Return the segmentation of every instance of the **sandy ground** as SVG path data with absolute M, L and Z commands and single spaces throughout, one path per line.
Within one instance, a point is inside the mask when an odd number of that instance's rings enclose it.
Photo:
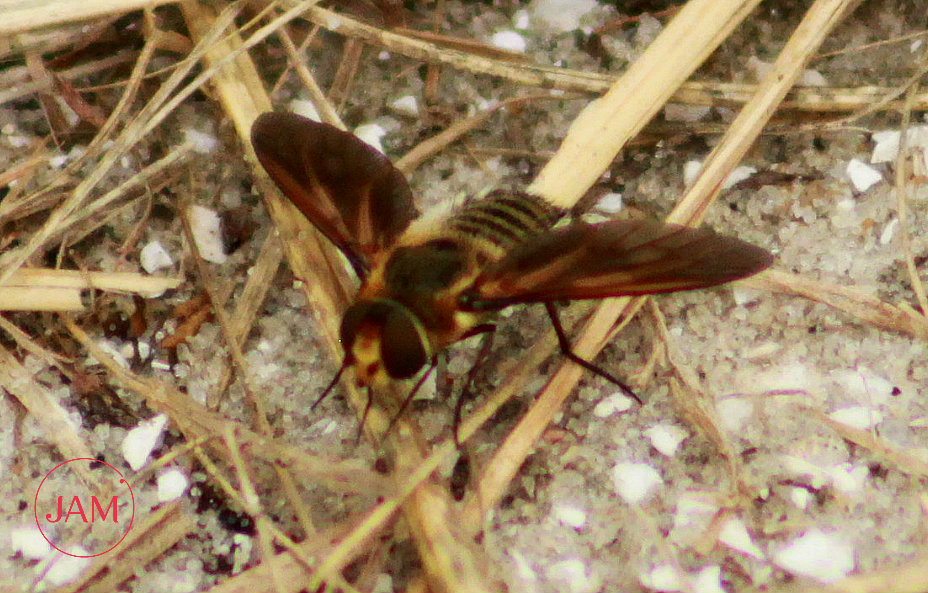
M 928 377 L 924 340 L 805 298 L 742 286 L 662 296 L 653 300 L 668 325 L 662 337 L 655 312 L 647 306 L 595 361 L 633 384 L 645 405 L 624 408 L 614 386 L 588 374 L 484 524 L 481 543 L 493 582 L 505 582 L 510 591 L 775 590 L 797 579 L 811 583 L 907 564 L 926 547 L 924 476 L 928 447 L 925 401 Z M 922 282 L 928 246 L 923 152 L 908 180 L 908 227 L 900 226 L 894 163 L 873 164 L 880 180 L 865 190 L 855 188 L 846 169 L 853 158 L 870 164 L 875 132 L 901 128 L 898 113 L 882 111 L 825 128 L 837 114 L 785 113 L 742 162 L 756 172 L 725 191 L 707 215 L 707 226 L 767 248 L 776 255 L 775 269 L 854 289 L 889 304 L 919 305 L 902 256 L 905 232 Z M 176 143 L 189 126 L 219 139 L 216 151 L 195 155 L 165 183 L 113 209 L 103 225 L 59 254 L 59 238 L 47 244 L 29 263 L 98 270 L 139 271 L 140 249 L 157 240 L 173 258 L 165 272 L 186 278 L 182 287 L 146 304 L 147 330 L 140 335 L 155 359 L 133 363 L 135 372 L 167 381 L 201 402 L 213 393 L 227 367 L 227 351 L 216 320 L 207 321 L 171 356 L 158 342 L 180 324 L 172 308 L 199 293 L 200 282 L 177 212 L 182 199 L 208 207 L 242 224 L 241 243 L 222 264 L 207 264 L 217 287 L 237 297 L 272 227 L 238 143 L 208 93 L 196 93 L 111 171 L 108 190 Z M 358 419 L 337 394 L 312 412 L 308 408 L 337 371 L 299 286 L 285 264 L 275 276 L 243 350 L 276 438 L 310 453 L 373 468 L 379 452 L 355 441 Z M 538 90 L 444 67 L 434 91 L 425 87 L 426 68 L 414 60 L 366 46 L 346 96 L 336 102 L 349 126 L 376 123 L 384 129 L 384 151 L 395 159 L 453 121 L 493 103 Z M 496 187 L 522 188 L 532 180 L 590 97 L 568 94 L 497 114 L 487 124 L 427 161 L 409 176 L 420 210 L 456 202 Z M 98 389 L 124 402 L 93 407 L 73 375 L 107 377 L 50 313 L 22 312 L 3 315 L 47 349 L 68 357 L 65 374 L 6 332 L 1 342 L 72 421 L 91 453 L 129 472 L 120 448 L 128 429 L 153 413 L 133 391 Z M 721 104 L 706 110 L 686 106 L 664 114 L 621 154 L 598 185 L 600 193 L 621 193 L 625 215 L 665 216 L 684 189 L 687 163 L 704 159 L 737 108 Z M 923 65 L 924 36 L 876 45 L 925 30 L 928 18 L 920 2 L 867 2 L 829 37 L 821 53 L 842 51 L 811 62 L 809 79 L 830 87 L 900 86 Z M 617 73 L 661 31 L 663 21 L 647 16 L 606 34 L 593 52 L 587 36 L 531 21 L 526 29 L 515 29 L 528 3 L 469 3 L 448 0 L 441 32 L 484 42 L 503 29 L 522 36 L 529 60 L 579 70 Z M 40 579 L 47 562 L 18 552 L 8 534 L 33 526 L 31 503 L 41 477 L 63 459 L 43 423 L 22 406 L 8 383 L 0 404 L 0 585 L 24 591 Z M 258 562 L 258 541 L 229 528 L 229 516 L 207 506 L 198 486 L 179 506 L 194 525 L 186 536 L 135 571 L 125 586 L 134 591 L 203 591 Z M 694 77 L 701 82 L 755 82 L 804 13 L 805 2 L 763 3 Z M 344 574 L 362 590 L 402 590 L 418 572 L 415 551 L 401 523 Z M 410 411 L 428 439 L 448 438 L 453 398 L 478 350 L 478 339 L 451 348 L 446 366 Z M 717 419 L 740 464 L 740 488 L 733 485 L 729 462 L 671 398 L 667 357 L 650 360 L 665 344 L 674 366 L 683 369 L 716 404 Z M 504 315 L 492 354 L 477 382 L 478 399 L 502 380 L 496 370 L 547 334 L 543 308 L 524 306 Z M 0 104 L 0 169 L 10 168 L 50 127 L 34 93 Z M 299 492 L 318 529 L 342 524 L 368 509 L 380 493 L 359 486 L 348 493 L 302 483 Z M 543 363 L 530 385 L 468 443 L 475 475 L 518 420 L 558 360 Z M 327 89 L 343 56 L 344 38 L 323 31 L 306 52 L 315 77 Z M 77 322 L 102 344 L 104 321 L 127 317 L 134 310 L 131 298 L 103 296 Z M 0 221 L 4 250 L 23 245 L 50 214 L 47 206 Z M 299 532 L 269 470 L 252 467 L 267 510 L 291 535 Z M 138 518 L 164 507 L 152 475 L 134 485 Z M 240 380 L 233 382 L 218 411 L 230 419 L 249 419 Z M 286 59 L 274 43 L 253 53 L 272 85 Z M 275 95 L 275 108 L 287 109 L 308 97 L 292 76 Z M 626 14 L 605 3 L 583 18 L 588 30 Z M 56 170 L 44 161 L 27 183 L 33 192 L 54 178 Z M 650 475 L 658 477 L 637 503 L 629 503 L 622 493 Z M 194 483 L 204 480 L 205 468 L 186 457 L 175 463 Z M 124 354 L 135 339 L 118 329 L 105 342 Z M 580 322 L 590 305 L 577 303 L 563 314 L 569 328 Z M 183 444 L 175 428 L 154 453 L 159 456 Z M 833 413 L 860 431 L 852 434 L 825 420 Z M 394 102 L 411 95 L 419 106 L 415 115 Z M 178 15 L 163 8 L 163 28 L 172 29 Z M 99 91 L 100 106 L 112 108 L 113 92 Z M 429 19 L 433 6 L 415 3 L 416 15 Z M 177 56 L 163 52 L 153 65 L 168 66 Z M 426 114 L 425 94 L 436 102 Z

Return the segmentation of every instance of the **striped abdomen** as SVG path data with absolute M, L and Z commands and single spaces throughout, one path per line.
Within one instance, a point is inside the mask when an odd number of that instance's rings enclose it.
M 492 260 L 498 259 L 513 246 L 550 229 L 562 216 L 563 212 L 541 198 L 533 195 L 496 190 L 481 200 L 469 204 L 453 215 L 447 222 L 449 233 L 460 235 L 470 242 L 476 242 L 480 249 Z

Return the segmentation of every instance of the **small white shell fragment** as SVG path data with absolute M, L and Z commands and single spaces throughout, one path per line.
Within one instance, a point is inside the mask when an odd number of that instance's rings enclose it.
M 529 29 L 530 25 L 530 16 L 528 11 L 524 9 L 519 9 L 514 13 L 512 21 L 513 21 L 513 28 L 521 30 L 525 30 Z
M 494 34 L 490 39 L 490 44 L 497 48 L 520 53 L 524 53 L 527 47 L 527 43 L 524 37 L 516 31 L 510 30 L 501 30 Z
M 24 557 L 31 560 L 39 560 L 45 557 L 49 554 L 51 548 L 48 542 L 43 536 L 36 525 L 13 528 L 10 532 L 11 546 L 14 552 L 19 552 Z
M 571 593 L 592 593 L 599 589 L 599 583 L 592 579 L 588 573 L 586 564 L 581 559 L 567 559 L 553 564 L 549 566 L 546 572 L 549 579 L 566 586 L 565 590 Z
M 859 192 L 865 191 L 877 183 L 883 180 L 882 174 L 877 170 L 859 159 L 854 158 L 850 160 L 846 168 L 846 172 L 854 188 Z
M 560 524 L 580 530 L 585 525 L 587 517 L 587 513 L 583 510 L 575 506 L 567 504 L 559 504 L 553 508 L 553 515 Z
M 193 128 L 185 128 L 184 133 L 186 142 L 192 144 L 195 152 L 202 154 L 210 154 L 216 152 L 220 145 L 218 139 L 214 136 L 208 133 L 202 132 Z
M 610 192 L 603 195 L 597 203 L 595 207 L 599 210 L 609 214 L 614 214 L 619 212 L 623 206 L 623 198 L 621 193 Z
M 604 418 L 627 411 L 632 407 L 632 400 L 627 396 L 621 393 L 617 393 L 603 399 L 594 406 L 593 413 L 596 417 Z
M 529 7 L 532 16 L 555 31 L 567 32 L 579 29 L 581 18 L 598 6 L 598 2 L 594 0 L 533 0 Z
M 225 263 L 227 258 L 224 249 L 221 232 L 221 221 L 219 216 L 214 210 L 198 205 L 192 205 L 189 210 L 189 219 L 194 240 L 201 257 L 207 261 L 219 264 Z
M 884 130 L 886 131 L 874 132 L 871 137 L 874 143 L 874 148 L 869 161 L 873 164 L 891 162 L 897 158 L 901 141 L 901 132 L 897 130 Z M 909 148 L 928 148 L 928 125 L 909 126 L 906 136 L 906 143 Z
M 812 530 L 801 536 L 779 551 L 774 557 L 774 563 L 787 572 L 816 579 L 825 583 L 834 582 L 845 577 L 853 571 L 855 566 L 855 552 L 850 543 L 834 534 L 827 534 L 818 530 Z
M 702 161 L 690 160 L 684 164 L 683 171 L 683 178 L 685 186 L 690 186 L 695 180 L 701 171 L 703 166 Z
M 806 489 L 799 487 L 792 487 L 789 491 L 789 497 L 794 506 L 800 509 L 807 509 L 813 500 L 813 494 Z
M 163 503 L 176 499 L 183 495 L 188 486 L 188 481 L 184 473 L 175 467 L 159 473 L 157 480 L 158 500 Z
M 419 110 L 417 100 L 414 95 L 405 95 L 398 98 L 391 103 L 390 106 L 393 110 L 401 114 L 406 115 L 411 117 L 415 117 L 419 115 Z
M 881 245 L 887 245 L 893 240 L 897 227 L 898 227 L 899 219 L 895 218 L 886 224 L 880 236 L 879 241 Z
M 321 122 L 321 118 L 315 105 L 312 101 L 299 99 L 294 99 L 289 104 L 289 110 L 294 113 L 302 116 L 317 122 Z
M 674 455 L 682 442 L 689 436 L 689 433 L 681 427 L 670 424 L 659 424 L 644 431 L 644 435 L 648 438 L 654 448 L 663 455 L 670 457 Z
M 923 39 L 917 39 L 911 43 L 909 47 L 911 53 L 916 53 L 921 47 L 923 43 Z
M 683 583 L 676 568 L 669 564 L 661 564 L 654 567 L 648 572 L 639 575 L 639 582 L 646 588 L 664 592 L 683 591 Z
M 386 61 L 392 58 L 390 52 L 386 51 L 387 50 L 383 50 L 378 53 L 377 59 L 381 61 Z
M 76 546 L 67 551 L 75 556 L 61 554 L 55 550 L 55 556 L 50 567 L 42 579 L 40 583 L 58 586 L 67 584 L 77 578 L 91 562 L 94 558 L 82 557 L 91 554 L 81 546 Z
M 629 504 L 638 504 L 649 498 L 662 482 L 662 478 L 655 468 L 645 463 L 626 463 L 617 463 L 612 470 L 614 487 L 617 493 Z
M 732 433 L 737 433 L 751 416 L 754 410 L 753 405 L 745 399 L 732 397 L 723 399 L 717 403 L 717 415 L 724 429 Z
M 730 518 L 725 523 L 719 533 L 718 539 L 720 543 L 734 550 L 746 555 L 760 560 L 764 560 L 764 553 L 753 541 L 744 524 L 739 518 Z
M 384 149 L 381 141 L 382 137 L 386 135 L 386 131 L 381 125 L 374 123 L 369 124 L 363 124 L 354 129 L 354 134 L 360 139 L 380 152 L 384 154 Z
M 827 81 L 823 75 L 816 70 L 807 69 L 803 71 L 800 81 L 800 84 L 804 86 L 819 87 L 827 86 Z
M 755 167 L 745 166 L 737 166 L 723 181 L 721 187 L 724 189 L 729 189 L 738 183 L 747 179 L 757 173 L 757 169 Z
M 141 422 L 134 428 L 128 431 L 122 443 L 122 454 L 133 470 L 137 471 L 144 466 L 149 456 L 160 440 L 168 420 L 166 414 L 159 414 L 150 419 Z
M 173 260 L 168 252 L 159 241 L 154 240 L 147 243 L 140 251 L 140 264 L 145 271 L 150 274 L 164 268 L 170 268 L 173 264 Z
M 869 468 L 861 465 L 855 465 L 848 463 L 844 463 L 831 466 L 825 469 L 834 488 L 846 494 L 853 494 L 862 491 L 870 474 Z
M 871 135 L 874 146 L 870 160 L 872 164 L 884 163 L 894 161 L 898 155 L 901 137 L 901 132 L 898 130 L 886 130 L 875 132 Z
M 829 413 L 829 417 L 839 423 L 855 428 L 863 430 L 868 429 L 879 424 L 883 419 L 883 415 L 878 411 L 865 406 L 848 406 Z
M 711 565 L 702 568 L 696 576 L 693 589 L 695 593 L 725 593 L 725 589 L 721 585 L 721 568 L 717 565 Z

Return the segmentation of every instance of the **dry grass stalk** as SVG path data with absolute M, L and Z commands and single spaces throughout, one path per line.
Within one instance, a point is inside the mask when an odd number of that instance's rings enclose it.
M 583 92 L 598 96 L 612 88 L 618 77 L 608 74 L 527 64 L 520 60 L 504 59 L 464 52 L 434 43 L 421 34 L 410 36 L 395 30 L 388 31 L 374 27 L 346 15 L 315 7 L 308 11 L 306 17 L 319 26 L 348 37 L 360 39 L 389 51 L 428 63 L 440 63 L 477 74 L 495 76 L 517 84 L 539 88 Z M 797 87 L 790 90 L 780 108 L 802 111 L 838 113 L 868 108 L 880 103 L 880 109 L 898 109 L 903 103 L 896 100 L 898 89 L 870 85 L 863 87 Z M 675 89 L 670 102 L 699 105 L 741 106 L 757 94 L 757 86 L 744 83 L 718 82 L 685 82 Z M 916 96 L 913 109 L 925 109 L 928 105 L 928 92 Z M 299 0 L 286 0 L 291 5 L 297 5 Z
M 34 31 L 67 23 L 127 13 L 135 10 L 148 9 L 164 4 L 172 3 L 176 0 L 87 0 L 77 3 L 67 0 L 32 0 L 28 2 L 20 2 L 6 3 L 0 6 L 0 37 L 27 31 Z
M 0 385 L 15 398 L 37 419 L 48 441 L 56 447 L 63 459 L 93 458 L 90 448 L 78 433 L 78 427 L 69 419 L 68 414 L 53 394 L 39 382 L 33 380 L 33 374 L 7 349 L 0 346 Z M 95 492 L 99 490 L 100 486 L 94 474 L 81 464 L 75 464 L 75 472 L 84 483 Z
M 55 593 L 75 593 L 79 591 L 87 593 L 106 593 L 116 590 L 120 584 L 136 575 L 138 568 L 157 560 L 162 554 L 198 528 L 189 516 L 181 511 L 182 501 L 175 501 L 140 517 L 118 548 L 112 553 L 97 557 L 91 566 L 81 574 L 77 580 L 65 586 L 55 590 Z
M 689 2 L 678 14 L 611 92 L 587 108 L 573 125 L 560 149 L 529 189 L 550 198 L 567 207 L 578 200 L 611 161 L 624 142 L 641 129 L 672 93 L 737 23 L 737 18 L 746 16 L 753 5 L 742 3 Z M 487 500 L 496 501 L 582 374 L 582 369 L 570 363 L 562 365 L 539 396 L 534 405 L 502 444 L 481 477 L 481 491 Z M 586 332 L 574 346 L 574 351 L 583 358 L 592 359 L 611 337 L 610 331 L 628 299 L 610 299 L 604 303 L 589 324 Z M 634 299 L 639 308 L 643 299 Z M 691 35 L 694 30 L 701 31 L 698 36 Z M 626 308 L 625 318 L 631 316 Z

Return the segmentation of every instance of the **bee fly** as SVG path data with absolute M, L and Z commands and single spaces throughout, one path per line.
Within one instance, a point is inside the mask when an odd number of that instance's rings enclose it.
M 357 297 L 342 319 L 339 335 L 346 355 L 336 377 L 312 407 L 322 401 L 348 366 L 354 369 L 357 383 L 369 391 L 361 426 L 372 403 L 371 389 L 378 390 L 391 380 L 411 379 L 428 367 L 401 406 L 397 418 L 435 364 L 437 352 L 452 343 L 493 329 L 493 315 L 508 306 L 543 302 L 556 330 L 561 351 L 572 361 L 622 387 L 632 397 L 638 398 L 619 380 L 573 353 L 554 309 L 553 302 L 661 293 L 708 287 L 753 275 L 771 265 L 772 255 L 760 247 L 706 230 L 645 220 L 616 220 L 592 224 L 576 220 L 554 227 L 566 213 L 536 195 L 495 190 L 484 199 L 465 205 L 441 222 L 418 219 L 408 182 L 386 157 L 350 133 L 289 113 L 264 113 L 256 120 L 250 137 L 258 159 L 286 196 L 347 258 L 362 282 Z M 455 412 L 455 437 L 460 414 L 460 400 Z

